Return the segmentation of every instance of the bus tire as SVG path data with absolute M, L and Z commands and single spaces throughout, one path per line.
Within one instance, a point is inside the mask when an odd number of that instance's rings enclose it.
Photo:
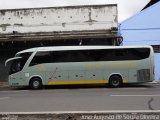
M 41 89 L 42 87 L 42 80 L 40 78 L 36 77 L 35 77 L 31 79 L 29 85 L 30 88 L 34 90 Z
M 109 79 L 109 86 L 113 88 L 116 88 L 121 86 L 122 84 L 122 77 L 119 75 L 112 75 Z

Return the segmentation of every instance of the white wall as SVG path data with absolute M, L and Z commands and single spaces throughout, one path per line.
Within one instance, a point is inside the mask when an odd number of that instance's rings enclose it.
M 49 32 L 70 31 L 76 31 L 97 30 L 107 30 L 112 28 L 110 27 L 117 27 L 118 25 L 117 6 L 115 5 L 99 5 L 95 6 L 83 6 L 65 7 L 45 8 L 25 9 L 1 10 L 0 13 L 0 33 L 3 34 L 13 33 L 13 31 L 17 31 L 18 33 L 22 33 L 43 32 Z

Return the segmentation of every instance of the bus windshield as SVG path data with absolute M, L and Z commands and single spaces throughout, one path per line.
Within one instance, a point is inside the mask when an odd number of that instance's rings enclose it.
M 25 62 L 22 58 L 20 59 L 16 59 L 12 61 L 11 62 L 9 72 L 9 74 L 11 74 L 21 71 L 24 66 Z
M 23 54 L 19 54 L 14 57 L 14 58 L 7 60 L 6 65 L 9 61 L 10 64 L 9 65 L 9 75 L 12 74 L 13 74 L 22 70 L 25 64 L 29 57 L 30 57 L 31 53 L 21 53 Z

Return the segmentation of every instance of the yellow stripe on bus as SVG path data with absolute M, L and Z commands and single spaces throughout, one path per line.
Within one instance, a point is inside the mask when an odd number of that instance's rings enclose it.
M 76 81 L 72 80 L 74 81 L 52 81 L 48 82 L 48 85 L 66 85 L 73 84 L 71 85 L 76 84 L 104 84 L 108 83 L 108 80 L 74 80 Z
M 49 80 L 48 85 L 68 85 L 73 84 L 71 85 L 78 84 L 107 84 L 110 82 L 107 80 L 74 80 L 76 81 L 73 80 L 71 81 L 50 81 Z M 127 80 L 123 80 L 123 83 L 127 83 Z
M 127 83 L 127 80 L 123 80 L 123 83 Z

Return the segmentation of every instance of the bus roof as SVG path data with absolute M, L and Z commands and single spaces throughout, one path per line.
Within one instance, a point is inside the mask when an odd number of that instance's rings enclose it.
M 152 47 L 150 46 L 55 46 L 51 47 L 52 46 L 48 47 L 38 47 L 24 50 L 17 53 L 18 54 L 29 52 L 40 51 L 54 51 L 69 50 L 83 50 L 98 49 L 113 49 L 117 48 L 115 49 L 128 48 L 147 48 L 145 47 L 150 48 Z

